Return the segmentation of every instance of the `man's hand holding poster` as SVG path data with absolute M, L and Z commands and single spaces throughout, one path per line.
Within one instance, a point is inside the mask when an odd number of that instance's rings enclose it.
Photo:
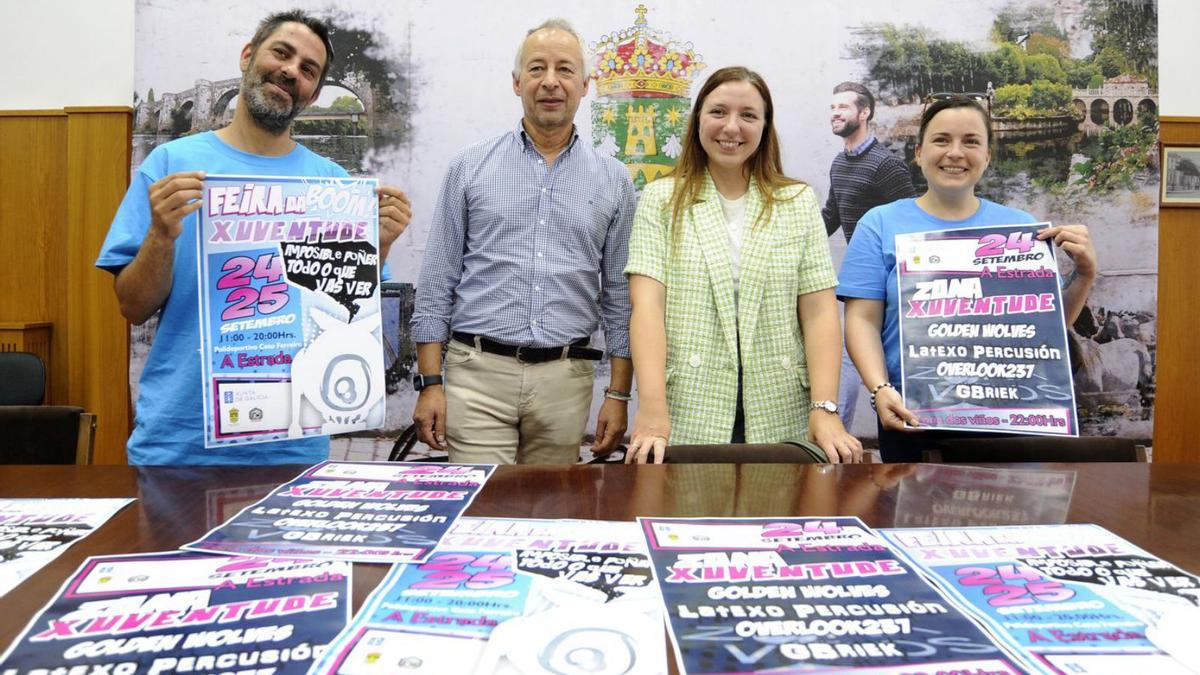
M 901 365 L 905 405 L 918 416 L 923 428 L 1013 432 L 1073 436 L 1078 434 L 1073 384 L 1070 370 L 1060 282 L 1052 244 L 1036 239 L 1036 233 L 1048 225 L 994 226 L 899 235 L 896 239 L 900 309 Z
M 378 204 L 373 179 L 279 178 L 210 175 L 205 178 L 198 230 L 201 346 L 207 446 L 266 441 L 375 428 L 384 420 L 384 395 L 379 286 Z

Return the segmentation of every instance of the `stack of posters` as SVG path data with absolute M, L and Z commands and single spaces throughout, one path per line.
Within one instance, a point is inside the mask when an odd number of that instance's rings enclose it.
M 375 179 L 291 178 L 210 175 L 205 178 L 197 232 L 200 302 L 202 383 L 207 447 L 379 428 L 384 421 L 385 391 L 379 285 L 378 205 Z
M 181 673 L 249 673 L 279 675 L 303 675 L 346 622 L 350 611 L 350 564 L 342 562 L 231 557 L 174 552 L 89 558 L 0 659 L 0 671 L 7 675 L 35 675 L 53 673 L 151 673 L 158 675 Z
M 186 550 L 231 554 L 335 559 L 362 562 L 399 563 L 424 560 L 455 521 L 470 504 L 494 469 L 493 465 L 464 465 L 421 463 L 348 462 L 324 462 L 309 469 L 198 540 L 182 547 Z
M 0 595 L 4 594 L 54 559 L 75 542 L 91 534 L 122 508 L 134 500 L 127 498 L 110 499 L 0 499 Z
M 1200 622 L 1200 580 L 1096 525 L 1050 525 L 994 527 L 884 530 L 881 534 L 899 547 L 952 598 L 969 606 L 1004 644 L 1027 655 L 1028 667 L 1037 672 L 1064 673 L 1188 673 L 1200 668 L 1194 629 Z
M 585 674 L 663 675 L 668 671 L 661 613 L 640 531 L 635 523 L 462 518 L 452 529 L 432 556 L 422 564 L 397 565 L 364 605 L 349 628 L 338 638 L 314 672 L 364 675 L 403 673 L 438 675 L 458 673 L 518 675 Z
M 896 244 L 902 383 L 905 404 L 926 428 L 1078 436 L 1074 390 L 1069 361 L 1059 275 L 1052 245 L 1035 237 L 1048 223 L 1032 225 L 993 226 L 896 235 Z
M 658 580 L 681 670 L 686 673 L 853 671 L 895 674 L 924 672 L 1023 673 L 1014 651 L 996 642 L 963 609 L 944 597 L 888 544 L 856 518 L 832 518 L 726 519 L 640 519 Z

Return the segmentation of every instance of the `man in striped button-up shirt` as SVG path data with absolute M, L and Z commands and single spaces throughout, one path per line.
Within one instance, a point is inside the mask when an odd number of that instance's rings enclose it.
M 513 90 L 522 100 L 525 115 L 514 130 L 468 148 L 452 160 L 441 189 L 419 281 L 411 333 L 418 346 L 419 398 L 414 414 L 422 442 L 450 451 L 450 461 L 496 463 L 575 463 L 590 410 L 595 362 L 600 353 L 585 346 L 589 336 L 602 323 L 613 375 L 598 417 L 595 451 L 610 451 L 624 435 L 632 374 L 628 337 L 629 301 L 624 269 L 636 197 L 628 172 L 618 160 L 598 154 L 577 132 L 572 121 L 589 82 L 581 38 L 564 20 L 552 19 L 529 31 L 518 52 L 513 74 Z M 445 349 L 445 381 L 441 381 L 443 345 Z

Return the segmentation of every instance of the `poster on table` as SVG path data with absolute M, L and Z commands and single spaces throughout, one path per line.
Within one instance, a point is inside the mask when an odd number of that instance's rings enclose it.
M 1193 632 L 1200 621 L 1200 579 L 1093 524 L 1063 525 L 904 529 L 882 530 L 882 534 L 931 575 L 946 592 L 970 606 L 1006 643 L 1029 654 L 1039 673 L 1185 673 L 1200 668 L 1200 655 Z
M 935 527 L 1041 523 L 1064 523 L 1068 513 L 1076 477 L 1076 471 L 1057 471 L 990 468 L 942 464 L 919 464 L 912 475 L 905 477 L 899 484 L 894 523 L 895 527 Z
M 374 563 L 403 563 L 423 560 L 473 500 L 495 467 L 490 465 L 366 462 L 326 462 L 314 466 L 197 540 L 182 547 L 187 550 L 255 556 L 325 558 Z
M 334 561 L 250 558 L 171 552 L 88 558 L 1 658 L 0 671 L 6 675 L 34 675 L 52 673 L 149 673 L 160 675 L 179 673 L 255 673 L 263 675 L 303 675 L 348 620 L 351 608 L 349 563 Z
M 899 288 L 901 364 L 904 402 L 926 428 L 1078 436 L 1074 388 L 1069 360 L 1059 275 L 1052 243 L 1035 238 L 1049 223 L 1024 225 L 992 226 L 896 235 L 897 279 Z
M 128 498 L 109 499 L 0 499 L 0 597 L 54 559 L 72 544 L 89 535 L 134 499 Z
M 1024 673 L 1016 658 L 1002 648 L 971 618 L 934 588 L 878 536 L 854 517 L 826 518 L 640 519 L 669 620 L 674 645 L 683 673 L 854 671 L 896 675 L 917 672 Z
M 207 175 L 197 228 L 202 382 L 207 446 L 260 442 L 379 428 L 385 416 L 384 376 L 379 287 L 378 207 L 374 179 L 288 178 Z
M 314 672 L 323 674 L 386 675 L 398 672 L 435 675 L 458 673 L 525 675 L 577 675 L 600 673 L 636 675 L 664 675 L 667 671 L 662 615 L 639 527 L 630 522 L 461 518 L 425 563 L 394 566 L 348 627 L 331 646 Z

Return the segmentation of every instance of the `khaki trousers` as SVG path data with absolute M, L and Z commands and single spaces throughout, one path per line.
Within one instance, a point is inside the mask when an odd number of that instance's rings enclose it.
M 569 359 L 525 365 L 514 358 L 486 353 L 456 341 L 449 341 L 445 358 L 445 393 L 447 404 L 446 438 L 449 448 L 449 460 L 456 463 L 523 464 L 573 464 L 578 462 L 580 448 L 590 410 L 593 389 L 595 361 Z

